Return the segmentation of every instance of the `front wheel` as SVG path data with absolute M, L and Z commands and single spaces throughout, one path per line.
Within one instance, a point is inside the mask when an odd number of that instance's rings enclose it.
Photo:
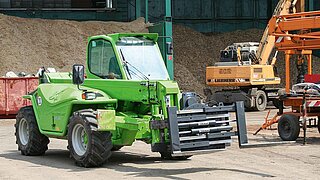
M 171 151 L 171 149 L 168 145 L 163 152 L 159 152 L 160 154 L 162 159 L 169 160 L 186 160 L 192 157 L 192 155 L 186 156 L 172 156 Z
M 175 160 L 179 161 L 186 160 L 192 157 L 191 155 L 187 156 L 172 156 L 171 153 L 159 153 L 161 154 L 161 158 L 167 160 Z
M 285 141 L 294 141 L 298 138 L 300 131 L 299 117 L 297 116 L 286 114 L 280 117 L 278 124 L 278 132 L 281 139 Z
M 68 128 L 68 145 L 70 152 L 71 156 L 75 161 L 78 166 L 87 167 L 97 167 L 103 165 L 111 155 L 112 144 L 111 137 L 111 133 L 106 131 L 97 131 L 97 120 L 94 114 L 93 110 L 82 110 L 74 113 L 74 115 L 70 118 L 70 122 Z
M 34 113 L 33 108 L 30 106 L 26 107 L 24 107 L 20 109 L 16 118 L 15 131 L 16 140 L 16 144 L 18 144 L 18 150 L 20 150 L 22 155 L 32 156 L 39 155 L 43 155 L 46 151 L 48 148 L 49 138 L 44 135 L 40 133 Z

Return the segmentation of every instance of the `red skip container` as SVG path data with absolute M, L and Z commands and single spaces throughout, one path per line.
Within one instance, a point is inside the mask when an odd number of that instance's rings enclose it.
M 27 77 L 9 78 L 5 77 L 1 78 L 0 76 L 0 118 L 14 118 L 20 108 L 31 104 L 32 103 L 28 100 L 23 99 L 22 96 L 27 94 L 30 92 L 34 91 L 37 87 L 39 83 L 39 81 L 37 77 Z

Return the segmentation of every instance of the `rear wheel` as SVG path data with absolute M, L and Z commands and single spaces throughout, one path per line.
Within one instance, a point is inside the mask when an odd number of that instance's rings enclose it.
M 18 144 L 18 150 L 20 150 L 22 155 L 43 155 L 46 151 L 48 148 L 49 138 L 40 133 L 35 117 L 34 112 L 32 107 L 28 106 L 29 107 L 24 107 L 20 109 L 16 118 L 15 131 L 16 140 L 16 144 Z
M 68 126 L 68 147 L 70 151 L 71 156 L 75 161 L 78 166 L 87 167 L 97 167 L 103 165 L 111 155 L 112 144 L 111 137 L 111 133 L 106 131 L 97 131 L 98 127 L 96 118 L 92 110 L 80 110 L 82 111 L 75 112 L 73 116 L 70 118 L 70 122 Z
M 285 141 L 294 141 L 298 138 L 300 131 L 299 117 L 297 116 L 286 114 L 279 119 L 278 126 L 278 132 L 281 139 Z
M 267 97 L 265 92 L 261 90 L 258 90 L 256 95 L 255 102 L 255 109 L 259 111 L 264 111 L 266 109 L 267 103 Z

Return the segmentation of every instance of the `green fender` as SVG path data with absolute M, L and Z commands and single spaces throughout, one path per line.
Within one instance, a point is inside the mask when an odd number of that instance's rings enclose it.
M 67 130 L 67 126 L 69 119 L 73 112 L 83 109 L 107 109 L 112 110 L 116 109 L 117 105 L 117 100 L 112 98 L 102 91 L 90 88 L 84 87 L 82 86 L 79 90 L 76 85 L 63 83 L 57 84 L 45 83 L 47 84 L 40 84 L 35 92 L 28 95 L 23 96 L 23 98 L 30 99 L 33 107 L 37 122 L 41 133 L 47 135 L 47 136 L 60 137 L 66 136 Z M 87 100 L 82 98 L 84 92 L 96 93 L 96 98 L 91 100 Z

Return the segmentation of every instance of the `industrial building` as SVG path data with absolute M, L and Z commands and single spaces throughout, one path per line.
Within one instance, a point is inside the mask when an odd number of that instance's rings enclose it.
M 175 23 L 186 25 L 195 29 L 201 32 L 221 32 L 232 31 L 240 29 L 259 28 L 264 28 L 268 20 L 271 16 L 278 0 L 191 0 L 193 1 L 185 0 L 0 0 L 0 12 L 5 14 L 31 18 L 66 19 L 83 21 L 83 20 L 126 21 L 131 21 L 140 16 L 146 17 L 146 21 L 155 22 L 163 20 L 166 15 L 166 11 L 172 9 L 172 21 Z M 306 0 L 305 5 L 307 11 L 320 9 L 320 3 L 316 0 Z

